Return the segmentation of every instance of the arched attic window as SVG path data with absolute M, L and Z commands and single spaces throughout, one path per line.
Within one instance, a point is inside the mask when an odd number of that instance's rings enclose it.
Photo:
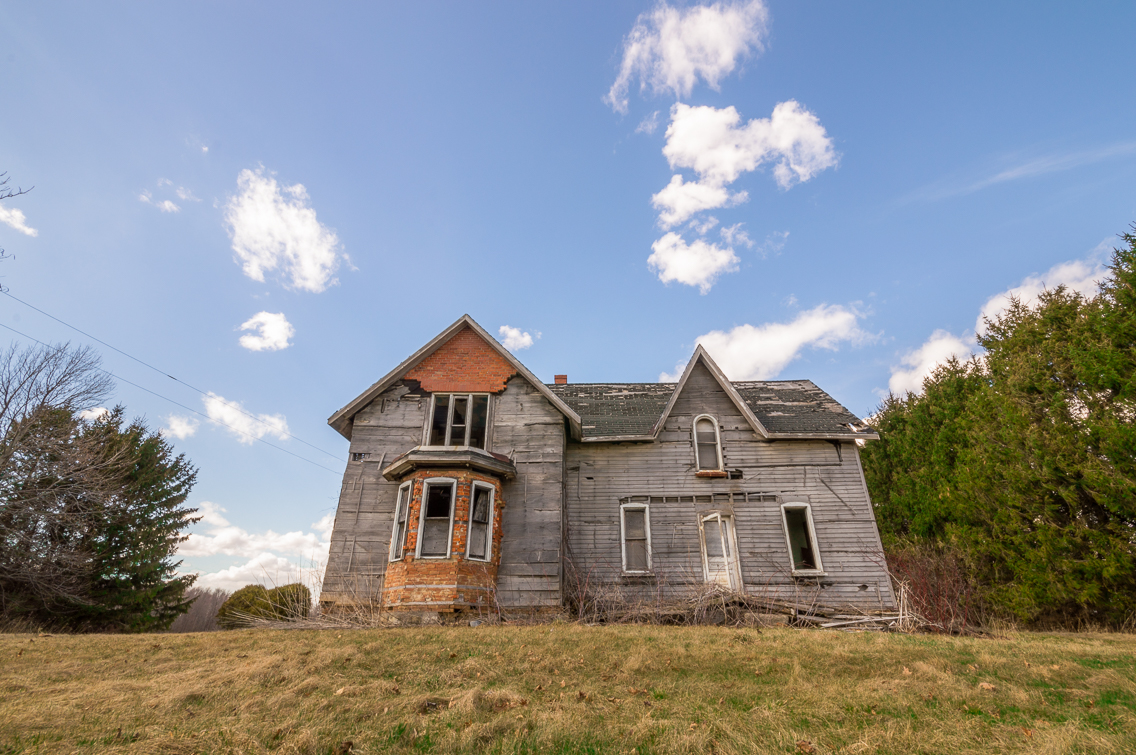
M 700 415 L 694 419 L 694 440 L 696 460 L 698 471 L 719 471 L 723 469 L 723 461 L 718 424 L 715 418 L 708 415 Z

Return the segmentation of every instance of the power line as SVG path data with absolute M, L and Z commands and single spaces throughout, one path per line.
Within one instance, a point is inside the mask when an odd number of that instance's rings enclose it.
M 339 472 L 267 441 L 226 423 L 211 417 L 200 411 L 187 406 L 177 401 L 130 381 L 102 368 L 95 368 L 111 377 L 171 403 L 181 408 L 199 415 L 211 421 L 221 425 L 239 434 L 261 443 L 337 475 Z M 47 348 L 62 352 L 62 347 L 52 346 L 0 322 L 0 326 L 5 328 L 20 336 Z
M 226 401 L 215 395 L 210 396 L 207 392 L 188 383 L 80 329 L 14 296 L 4 289 L 1 293 L 39 313 L 99 343 L 156 372 L 197 392 L 205 398 L 217 401 L 252 419 L 264 424 L 263 420 L 247 411 L 237 404 Z M 285 435 L 320 452 L 339 460 L 340 456 L 327 451 L 284 430 Z

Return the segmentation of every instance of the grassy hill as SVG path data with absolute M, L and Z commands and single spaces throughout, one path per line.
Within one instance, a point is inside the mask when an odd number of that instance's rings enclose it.
M 993 639 L 709 627 L 683 628 L 559 624 L 349 631 L 244 631 L 184 635 L 82 636 L 0 635 L 0 753 L 386 753 L 496 752 L 501 753 L 850 753 L 1131 752 L 1136 750 L 1136 635 L 1013 634 Z

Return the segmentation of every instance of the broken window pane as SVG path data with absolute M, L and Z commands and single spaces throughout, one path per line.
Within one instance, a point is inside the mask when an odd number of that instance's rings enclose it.
M 701 418 L 696 422 L 695 435 L 699 470 L 716 470 L 720 468 L 719 461 L 717 434 L 712 420 L 708 418 Z
M 629 572 L 645 572 L 649 570 L 649 565 L 647 521 L 647 508 L 629 508 L 623 508 L 625 570 Z
M 704 520 L 704 533 L 706 552 L 707 557 L 713 559 L 721 559 L 725 558 L 726 554 L 723 543 L 723 534 L 720 519 L 715 516 Z
M 794 570 L 814 570 L 818 568 L 813 548 L 813 540 L 808 523 L 807 510 L 803 508 L 786 508 L 784 512 Z
M 407 522 L 409 502 L 409 497 L 411 488 L 409 485 L 400 488 L 396 502 L 395 529 L 392 538 L 390 553 L 390 560 L 394 561 L 402 559 L 404 553 L 407 530 Z
M 434 414 L 432 420 L 430 436 L 428 445 L 435 446 L 441 446 L 445 445 L 449 406 L 449 395 L 436 395 L 434 398 Z
M 485 449 L 489 396 L 473 396 L 470 414 L 470 430 L 469 445 L 474 448 Z
M 487 559 L 488 547 L 490 508 L 490 490 L 482 487 L 474 487 L 473 502 L 471 509 L 471 516 L 469 538 L 469 554 L 470 558 Z
M 421 556 L 426 557 L 445 557 L 449 555 L 450 520 L 452 509 L 452 486 L 449 482 L 435 485 L 428 485 L 424 504 L 425 508 L 422 537 Z
M 454 446 L 461 446 L 466 445 L 466 419 L 467 413 L 468 397 L 464 396 L 459 397 L 455 396 L 453 400 L 454 405 L 452 415 L 450 441 L 449 445 Z

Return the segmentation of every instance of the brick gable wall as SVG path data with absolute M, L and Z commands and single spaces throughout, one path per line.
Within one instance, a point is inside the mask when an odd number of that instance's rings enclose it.
M 470 328 L 466 327 L 407 373 L 403 379 L 418 381 L 426 392 L 477 392 L 500 393 L 505 389 L 508 379 L 517 373 L 516 369 Z

